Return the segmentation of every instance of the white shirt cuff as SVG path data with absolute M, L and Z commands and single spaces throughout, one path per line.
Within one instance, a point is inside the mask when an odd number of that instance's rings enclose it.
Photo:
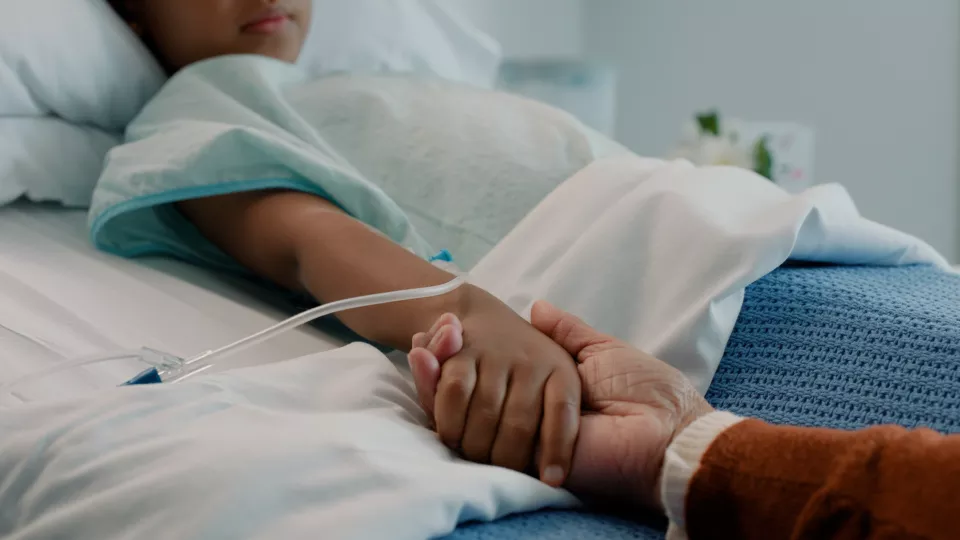
M 671 524 L 667 540 L 680 540 L 685 539 L 686 500 L 689 486 L 705 453 L 719 435 L 745 419 L 726 412 L 714 412 L 697 420 L 680 433 L 667 449 L 663 466 L 661 488 L 661 500 Z

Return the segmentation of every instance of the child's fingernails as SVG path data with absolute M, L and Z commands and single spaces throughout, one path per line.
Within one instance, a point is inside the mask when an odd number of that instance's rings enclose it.
M 433 338 L 429 344 L 427 348 L 432 352 L 436 350 L 440 343 L 444 338 L 444 331 L 445 327 L 442 327 L 436 334 Z
M 564 480 L 564 472 L 561 466 L 552 465 L 544 469 L 542 479 L 544 483 L 554 487 L 558 487 L 562 485 Z

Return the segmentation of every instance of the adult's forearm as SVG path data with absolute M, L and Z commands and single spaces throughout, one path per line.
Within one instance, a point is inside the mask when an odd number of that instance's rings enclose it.
M 960 437 L 946 437 L 927 430 L 909 431 L 891 426 L 855 432 L 777 427 L 751 419 L 726 430 L 710 445 L 690 483 L 686 501 L 686 524 L 690 539 L 711 538 L 775 539 L 780 538 L 956 538 L 960 527 L 957 523 L 960 507 Z

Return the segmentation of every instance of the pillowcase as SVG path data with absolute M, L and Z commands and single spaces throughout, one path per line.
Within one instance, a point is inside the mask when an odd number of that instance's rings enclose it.
M 57 118 L 0 118 L 0 205 L 7 204 L 22 197 L 39 202 L 58 202 L 70 207 L 85 208 L 89 206 L 94 188 L 102 169 L 104 158 L 108 151 L 120 142 L 121 136 L 95 128 L 76 125 Z
M 445 79 L 490 88 L 496 83 L 501 60 L 501 50 L 497 42 L 452 13 L 442 0 L 314 0 L 313 19 L 309 37 L 299 63 L 312 75 L 321 75 L 336 72 L 404 72 L 438 76 Z
M 23 2 L 6 2 L 0 21 L 0 116 L 39 116 L 54 115 L 73 123 L 89 125 L 116 132 L 121 131 L 165 81 L 165 75 L 156 61 L 104 0 L 31 0 Z

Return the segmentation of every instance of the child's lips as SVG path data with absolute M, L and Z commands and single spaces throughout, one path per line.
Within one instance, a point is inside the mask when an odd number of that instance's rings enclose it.
M 280 13 L 271 13 L 243 26 L 242 29 L 243 32 L 259 34 L 270 34 L 279 31 L 285 27 L 291 20 L 290 16 Z

